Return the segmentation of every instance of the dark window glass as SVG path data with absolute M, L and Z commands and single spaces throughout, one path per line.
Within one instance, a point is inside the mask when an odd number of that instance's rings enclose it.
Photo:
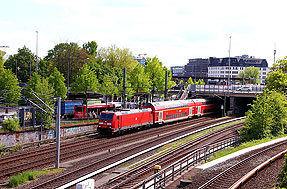
M 100 119 L 101 120 L 112 120 L 114 115 L 113 113 L 108 114 L 106 113 L 102 113 Z
M 84 111 L 84 107 L 82 106 L 76 106 L 75 109 L 75 111 L 81 112 Z

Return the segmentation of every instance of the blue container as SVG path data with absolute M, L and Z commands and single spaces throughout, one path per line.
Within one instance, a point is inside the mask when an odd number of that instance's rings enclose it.
M 74 106 L 77 105 L 82 105 L 83 103 L 83 101 L 81 100 L 76 101 L 72 101 L 68 100 L 70 101 L 62 101 L 61 104 L 61 116 L 68 117 L 73 117 L 74 115 Z M 57 102 L 55 104 L 55 111 L 56 113 Z

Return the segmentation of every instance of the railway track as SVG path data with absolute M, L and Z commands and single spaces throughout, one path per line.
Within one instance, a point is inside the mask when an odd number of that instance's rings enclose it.
M 258 151 L 246 158 L 233 165 L 227 169 L 220 173 L 215 176 L 197 188 L 203 189 L 204 188 L 229 188 L 247 173 L 253 169 L 266 160 L 277 154 L 281 152 L 287 148 L 287 140 L 280 142 L 273 145 L 269 146 L 262 150 L 262 149 Z
M 130 188 L 143 180 L 143 179 L 148 177 L 153 174 L 155 165 L 161 165 L 162 169 L 169 165 L 191 153 L 196 149 L 201 147 L 201 146 L 218 142 L 230 137 L 233 137 L 237 135 L 236 130 L 242 127 L 245 123 L 239 123 L 222 129 L 211 132 L 196 139 L 188 142 L 153 159 L 122 174 L 110 180 L 103 188 Z
M 196 119 L 169 125 L 165 127 L 159 127 L 152 130 L 147 130 L 140 133 L 122 136 L 115 138 L 100 138 L 99 136 L 95 136 L 91 138 L 72 141 L 65 143 L 61 145 L 61 157 L 60 161 L 63 162 L 71 160 L 92 154 L 103 152 L 111 151 L 111 149 L 116 149 L 134 142 L 139 140 L 134 137 L 140 134 L 140 138 L 144 139 L 145 138 L 153 137 L 166 132 L 176 129 L 176 126 L 180 124 L 182 128 L 187 128 L 191 125 L 199 123 L 203 121 L 213 120 L 210 118 L 203 118 L 199 119 Z M 5 156 L 0 159 L 0 177 L 5 177 L 22 172 L 26 170 L 49 167 L 54 163 L 55 151 L 55 144 L 38 149 L 34 149 L 26 153 L 18 153 L 11 155 Z
M 107 166 L 120 161 L 125 158 L 132 156 L 136 153 L 142 152 L 144 150 L 163 143 L 166 141 L 182 135 L 192 130 L 201 129 L 210 125 L 217 123 L 222 122 L 222 120 L 212 120 L 205 123 L 195 125 L 190 128 L 182 128 L 178 130 L 174 131 L 170 131 L 169 133 L 165 134 L 159 135 L 139 144 L 135 144 L 127 146 L 123 148 L 111 151 L 95 158 L 93 158 L 97 160 L 87 160 L 87 164 L 80 163 L 72 168 L 56 176 L 55 175 L 47 178 L 40 183 L 35 184 L 33 187 L 29 185 L 29 188 L 54 188 L 65 184 L 76 178 L 86 175 L 96 170 L 100 170 Z M 140 135 L 134 137 L 138 140 Z

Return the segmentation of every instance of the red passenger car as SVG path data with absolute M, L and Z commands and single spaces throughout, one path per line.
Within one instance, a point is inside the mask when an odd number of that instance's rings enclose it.
M 195 116 L 201 116 L 203 115 L 212 113 L 216 107 L 216 105 L 205 99 L 191 99 L 187 100 L 169 101 L 159 102 L 147 103 L 142 107 L 145 108 L 151 108 L 153 111 L 153 118 L 154 123 L 161 123 L 174 121 L 184 119 Z
M 153 111 L 149 108 L 145 109 L 132 109 L 128 111 L 122 111 L 116 112 L 108 111 L 102 112 L 99 120 L 98 129 L 97 129 L 99 133 L 119 133 L 125 130 L 126 130 L 138 127 L 142 127 L 144 126 L 153 124 L 152 112 Z

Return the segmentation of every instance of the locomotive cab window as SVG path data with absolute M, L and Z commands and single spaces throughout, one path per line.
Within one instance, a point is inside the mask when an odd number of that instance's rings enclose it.
M 110 114 L 102 113 L 100 119 L 103 120 L 112 120 L 114 115 L 115 114 Z

